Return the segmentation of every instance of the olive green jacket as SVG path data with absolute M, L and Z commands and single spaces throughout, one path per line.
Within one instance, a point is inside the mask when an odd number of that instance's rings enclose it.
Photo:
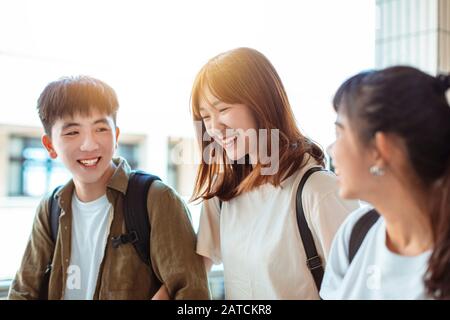
M 150 238 L 151 268 L 142 261 L 133 245 L 129 243 L 114 248 L 110 239 L 126 232 L 123 210 L 123 199 L 127 188 L 130 168 L 124 158 L 113 159 L 116 169 L 107 186 L 106 196 L 114 209 L 110 217 L 110 227 L 104 255 L 99 270 L 94 299 L 150 299 L 158 290 L 163 282 L 167 288 L 170 296 L 176 299 L 209 299 L 207 277 L 202 258 L 195 253 L 196 245 L 196 236 L 190 220 L 190 214 L 186 206 L 174 190 L 159 181 L 154 181 L 148 193 L 147 204 L 149 219 L 151 227 Z M 48 197 L 42 200 L 38 208 L 31 234 L 21 265 L 10 288 L 9 299 L 64 299 L 65 287 L 71 252 L 71 238 L 72 222 L 71 201 L 74 190 L 74 183 L 70 180 L 57 194 L 61 211 L 60 222 L 56 244 L 51 239 L 48 205 Z M 45 273 L 50 261 L 52 266 L 49 276 Z

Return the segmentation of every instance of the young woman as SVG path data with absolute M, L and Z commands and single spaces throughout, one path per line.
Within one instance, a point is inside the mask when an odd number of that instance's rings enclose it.
M 450 108 L 445 94 L 450 86 L 450 76 L 433 77 L 411 67 L 392 67 L 380 71 L 366 72 L 353 76 L 340 87 L 334 99 L 334 107 L 337 112 L 336 131 L 337 138 L 330 151 L 339 177 L 341 197 L 352 199 L 356 198 L 364 200 L 374 206 L 360 209 L 349 216 L 338 232 L 332 246 L 320 294 L 323 299 L 407 299 L 450 298 Z M 357 237 L 359 244 L 354 247 Z
M 194 120 L 197 126 L 202 158 L 192 199 L 203 201 L 196 252 L 204 257 L 208 270 L 212 263 L 224 263 L 225 299 L 318 299 L 318 291 L 313 274 L 307 267 L 305 252 L 296 219 L 296 197 L 299 184 L 305 172 L 314 167 L 322 168 L 324 164 L 324 154 L 318 146 L 300 133 L 282 83 L 275 69 L 265 56 L 255 50 L 247 48 L 239 48 L 218 55 L 210 60 L 198 73 L 192 91 L 192 108 Z M 317 251 L 323 263 L 329 251 L 329 247 L 337 229 L 348 213 L 358 207 L 358 201 L 344 201 L 339 197 L 336 177 L 332 173 L 321 171 L 310 176 L 301 192 L 301 199 L 306 219 L 305 225 L 310 229 Z M 318 258 L 308 262 L 311 269 L 316 270 L 318 266 Z

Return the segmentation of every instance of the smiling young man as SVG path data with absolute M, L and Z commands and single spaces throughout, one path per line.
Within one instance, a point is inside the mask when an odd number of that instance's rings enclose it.
M 202 260 L 195 252 L 196 239 L 191 223 L 188 209 L 174 190 L 157 180 L 153 181 L 144 200 L 146 209 L 139 213 L 139 206 L 133 202 L 130 208 L 125 206 L 130 193 L 144 191 L 131 188 L 131 178 L 134 174 L 124 158 L 113 158 L 118 143 L 119 129 L 116 125 L 118 102 L 114 90 L 102 81 L 82 76 L 61 79 L 51 83 L 44 89 L 38 101 L 38 111 L 45 130 L 42 142 L 52 159 L 59 157 L 72 175 L 72 179 L 50 197 L 45 197 L 39 205 L 30 238 L 19 270 L 12 284 L 9 295 L 10 299 L 152 299 L 169 296 L 176 299 L 209 299 L 206 274 Z M 130 225 L 127 213 L 148 215 L 148 248 L 146 261 L 135 242 L 140 242 L 139 235 L 126 242 Z M 60 206 L 59 226 L 54 237 L 53 210 L 52 205 Z M 163 283 L 166 289 L 161 290 Z

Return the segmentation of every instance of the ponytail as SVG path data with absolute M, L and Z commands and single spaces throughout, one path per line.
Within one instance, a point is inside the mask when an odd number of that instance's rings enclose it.
M 425 281 L 425 285 L 428 293 L 432 298 L 439 299 L 450 299 L 450 161 L 444 177 L 436 184 L 436 199 L 433 206 L 432 225 L 434 233 L 434 249 L 429 261 L 427 277 Z
M 450 157 L 449 157 L 444 175 L 438 181 L 435 185 L 434 192 L 434 202 L 432 205 L 432 223 L 434 242 L 434 249 L 429 261 L 427 275 L 425 281 L 426 290 L 432 298 L 450 300 Z M 437 78 L 445 94 L 450 88 L 450 75 L 439 75 Z M 450 127 L 450 123 L 447 125 Z

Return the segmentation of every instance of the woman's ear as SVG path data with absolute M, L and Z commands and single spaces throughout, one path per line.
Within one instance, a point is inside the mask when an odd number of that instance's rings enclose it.
M 56 159 L 57 158 L 57 154 L 54 148 L 50 137 L 46 134 L 44 134 L 41 139 L 41 141 L 43 145 L 46 149 L 49 155 L 52 159 Z
M 387 133 L 381 132 L 377 132 L 374 137 L 375 153 L 375 164 L 381 167 L 385 167 L 389 165 L 395 165 L 395 163 L 399 164 L 400 162 L 404 160 L 406 150 L 404 144 L 400 138 L 394 134 Z
M 375 164 L 380 166 L 380 165 L 384 166 L 386 162 L 388 156 L 389 158 L 389 149 L 387 139 L 385 133 L 381 132 L 376 132 L 374 138 L 374 158 Z

